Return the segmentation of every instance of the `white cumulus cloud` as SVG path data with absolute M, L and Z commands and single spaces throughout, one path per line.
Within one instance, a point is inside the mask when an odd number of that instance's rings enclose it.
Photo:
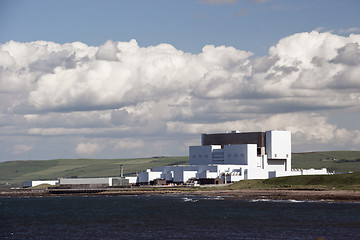
M 82 142 L 84 143 L 79 143 L 76 147 L 75 152 L 80 156 L 85 157 L 89 157 L 101 151 L 103 147 L 98 144 L 99 143 L 91 142 Z
M 335 113 L 360 111 L 360 82 L 358 77 L 360 73 L 360 35 L 339 36 L 333 33 L 312 31 L 287 36 L 270 48 L 268 56 L 255 56 L 250 52 L 227 46 L 206 45 L 199 54 L 186 53 L 169 44 L 142 47 L 134 40 L 127 42 L 117 42 L 110 40 L 100 46 L 89 46 L 79 42 L 64 44 L 42 41 L 26 43 L 11 41 L 0 45 L 0 135 L 5 136 L 19 136 L 28 141 L 25 145 L 31 146 L 30 138 L 80 138 L 74 152 L 80 156 L 92 156 L 110 152 L 114 155 L 139 148 L 145 152 L 169 155 L 173 152 L 186 154 L 187 149 L 176 150 L 176 144 L 181 147 L 184 142 L 193 142 L 201 132 L 219 132 L 231 130 L 254 131 L 273 129 L 288 129 L 294 133 L 294 149 L 317 148 L 321 149 L 344 148 L 354 149 L 358 146 L 359 128 L 350 123 L 337 126 L 330 117 Z M 155 150 L 167 139 L 171 139 L 171 148 L 161 148 L 163 154 Z M 108 142 L 110 146 L 104 146 L 103 141 Z M 317 130 L 313 132 L 314 125 Z
M 34 147 L 29 145 L 23 144 L 17 144 L 13 146 L 9 149 L 7 150 L 12 154 L 17 155 L 29 152 L 29 151 Z
M 115 146 L 115 149 L 139 149 L 143 147 L 144 146 L 144 142 L 141 140 L 125 139 L 121 139 L 123 140 L 118 141 Z

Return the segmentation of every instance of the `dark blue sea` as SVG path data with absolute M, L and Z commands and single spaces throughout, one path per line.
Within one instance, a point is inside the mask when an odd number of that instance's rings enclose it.
M 0 198 L 0 239 L 318 239 L 360 239 L 360 203 L 352 203 L 254 200 L 232 200 L 219 197 L 167 196 L 107 196 L 102 197 L 55 197 L 33 198 Z

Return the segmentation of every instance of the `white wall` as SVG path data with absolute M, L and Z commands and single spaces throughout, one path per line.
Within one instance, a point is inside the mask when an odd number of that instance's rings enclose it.
M 167 180 L 172 180 L 175 182 L 186 182 L 190 178 L 215 178 L 219 177 L 222 173 L 226 172 L 229 173 L 233 171 L 241 171 L 242 165 L 182 165 L 180 166 L 171 166 L 153 167 L 151 171 L 162 172 L 161 177 Z M 144 172 L 138 174 L 141 176 Z M 167 176 L 170 178 L 165 178 Z
M 225 145 L 224 148 L 224 164 L 233 164 L 244 165 L 248 164 L 248 154 L 249 154 L 248 150 L 248 146 L 244 144 L 236 144 L 232 145 Z
M 244 179 L 244 176 L 240 175 L 226 175 L 226 183 L 230 183 L 240 181 Z M 224 182 L 223 176 L 222 179 Z
M 286 159 L 286 165 L 285 167 L 286 171 L 291 171 L 291 132 L 289 131 L 266 131 L 266 153 L 268 157 L 269 161 L 268 164 L 273 158 L 274 160 L 279 159 Z
M 268 177 L 268 171 L 266 169 L 256 168 L 252 168 L 250 169 L 251 168 L 247 169 L 247 179 L 267 179 Z
M 216 149 L 221 149 L 221 146 L 219 145 L 212 145 L 208 146 L 190 146 L 189 149 L 189 164 L 192 165 L 205 165 L 212 164 L 212 152 Z
M 247 165 L 250 168 L 262 168 L 262 158 L 257 156 L 257 145 L 255 144 L 235 144 L 233 145 L 225 145 L 224 148 L 224 155 L 225 159 L 224 163 L 227 164 L 243 165 Z
M 289 171 L 276 171 L 276 177 L 294 176 L 305 175 L 327 175 L 328 173 L 327 169 L 325 168 L 319 169 L 315 169 L 311 168 L 309 169 L 301 169 Z
M 196 178 L 197 171 L 184 171 L 183 174 L 183 182 L 185 182 L 192 178 Z
M 247 145 L 248 167 L 252 169 L 253 168 L 261 168 L 262 163 L 261 159 L 262 158 L 257 156 L 257 145 L 255 144 L 247 144 L 246 147 Z
M 137 181 L 140 183 L 148 183 L 153 180 L 156 179 L 161 178 L 162 171 L 152 171 L 149 169 L 147 169 L 147 170 L 143 172 L 139 172 L 138 179 Z
M 125 177 L 125 179 L 128 179 L 130 184 L 136 184 L 137 180 L 137 177 Z
M 266 155 L 267 153 L 269 159 L 283 159 L 291 157 L 291 132 L 287 131 L 267 131 L 266 134 Z
M 167 181 L 172 181 L 174 177 L 174 171 L 163 171 L 161 175 L 161 178 L 165 179 Z
M 175 168 L 174 171 L 174 176 L 173 181 L 176 182 L 183 182 L 184 177 L 183 176 L 183 169 L 181 168 Z
M 174 182 L 185 182 L 191 178 L 196 178 L 197 170 L 187 170 L 183 168 L 176 168 L 174 171 Z
M 268 165 L 267 168 L 269 171 L 286 171 L 286 160 L 282 159 L 278 160 L 279 159 L 273 160 L 275 159 L 268 159 L 267 164 Z
M 225 164 L 224 161 L 225 160 L 224 157 L 224 149 L 219 148 L 217 149 L 213 149 L 212 154 L 212 162 L 210 163 L 215 164 Z
M 261 169 L 268 169 L 268 160 L 267 155 L 265 155 L 261 156 L 261 160 L 260 158 L 261 164 Z
M 327 169 L 325 168 L 320 169 L 316 169 L 310 168 L 312 169 L 302 169 L 301 171 L 303 176 L 304 175 L 317 175 L 328 174 Z
M 111 186 L 112 186 L 112 178 L 63 178 L 59 180 L 60 184 L 97 184 L 105 184 Z
M 220 145 L 202 146 L 193 146 L 189 147 L 189 159 L 190 165 L 197 165 L 220 164 L 226 164 L 247 165 L 247 164 L 251 167 L 261 167 L 262 163 L 261 159 L 257 155 L 257 144 L 236 144 L 232 145 L 225 145 L 223 150 Z
M 23 182 L 23 187 L 34 187 L 42 184 L 57 185 L 59 184 L 59 180 L 38 180 L 36 181 L 27 181 Z
M 195 176 L 198 178 L 217 178 L 218 176 L 218 175 L 217 171 L 212 171 L 207 170 L 203 171 L 198 171 L 197 175 Z
M 137 182 L 142 183 L 146 183 L 150 182 L 147 180 L 149 179 L 148 174 L 149 176 L 148 172 L 151 170 L 149 169 L 145 170 L 147 171 L 139 172 L 137 179 L 138 177 Z
M 149 175 L 149 181 L 148 179 L 149 182 L 153 180 L 161 178 L 161 176 L 162 172 L 150 172 Z

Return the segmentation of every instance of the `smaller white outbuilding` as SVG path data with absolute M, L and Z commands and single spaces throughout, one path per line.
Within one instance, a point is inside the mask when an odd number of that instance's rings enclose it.
M 133 183 L 134 179 L 135 178 L 117 177 L 108 177 L 104 178 L 60 178 L 59 181 L 60 185 L 71 185 L 86 186 L 84 185 L 95 186 L 108 187 L 123 186 L 127 185 L 130 183 L 130 179 Z
M 92 186 L 101 186 L 105 187 L 120 186 L 131 184 L 136 184 L 137 182 L 137 177 L 107 177 L 105 178 L 61 178 L 58 180 L 27 181 L 23 182 L 23 186 L 24 188 L 37 186 L 43 184 L 47 184 L 55 186 L 60 185 L 74 185 L 83 186 L 87 185 Z
M 27 181 L 23 182 L 23 187 L 25 188 L 29 187 L 33 187 L 38 186 L 42 184 L 52 185 L 54 186 L 59 185 L 59 181 L 57 180 L 39 180 L 35 181 Z

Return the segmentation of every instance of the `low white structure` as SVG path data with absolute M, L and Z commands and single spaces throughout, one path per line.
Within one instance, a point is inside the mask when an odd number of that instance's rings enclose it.
M 112 186 L 113 178 L 61 178 L 60 180 L 59 178 L 60 185 L 105 185 Z
M 136 184 L 138 178 L 136 177 L 108 177 L 104 178 L 61 178 L 58 180 L 54 180 L 32 181 L 27 181 L 23 182 L 23 186 L 24 188 L 37 186 L 43 184 L 47 184 L 56 186 L 57 185 L 77 185 L 102 186 L 106 187 L 127 185 L 128 184 Z
M 60 186 L 61 185 L 81 185 L 100 186 L 108 187 L 115 186 L 120 186 L 127 185 L 130 183 L 130 179 L 118 177 L 109 177 L 105 178 L 63 178 L 59 179 Z M 134 180 L 135 179 L 131 178 L 133 182 Z
M 234 182 L 246 179 L 265 179 L 274 177 L 300 175 L 306 175 L 327 174 L 327 169 L 316 170 L 312 169 L 291 171 L 291 133 L 288 131 L 274 131 L 242 133 L 235 131 L 229 133 L 207 134 L 201 134 L 201 146 L 189 146 L 189 161 L 190 165 L 180 166 L 171 166 L 155 167 L 144 172 L 140 172 L 137 182 L 141 184 L 147 184 L 156 179 L 164 179 L 169 182 L 180 183 L 185 183 L 192 180 L 205 179 L 216 179 L 221 178 L 224 183 Z
M 156 179 L 160 178 L 162 172 L 157 172 L 157 171 L 153 169 L 154 170 L 146 169 L 148 170 L 139 173 L 137 180 L 138 183 L 148 183 L 153 180 Z
M 291 174 L 291 176 L 300 175 L 324 175 L 329 174 L 328 170 L 326 168 L 318 169 L 311 168 L 309 169 L 292 169 Z M 282 175 L 279 175 L 275 177 L 279 177 Z
M 132 184 L 136 184 L 137 182 L 137 177 L 125 177 L 125 179 L 129 180 L 129 183 Z
M 54 186 L 59 184 L 59 181 L 57 180 L 39 180 L 35 181 L 27 181 L 23 182 L 23 187 L 25 188 L 29 187 L 33 187 L 38 186 L 42 184 L 52 185 Z

